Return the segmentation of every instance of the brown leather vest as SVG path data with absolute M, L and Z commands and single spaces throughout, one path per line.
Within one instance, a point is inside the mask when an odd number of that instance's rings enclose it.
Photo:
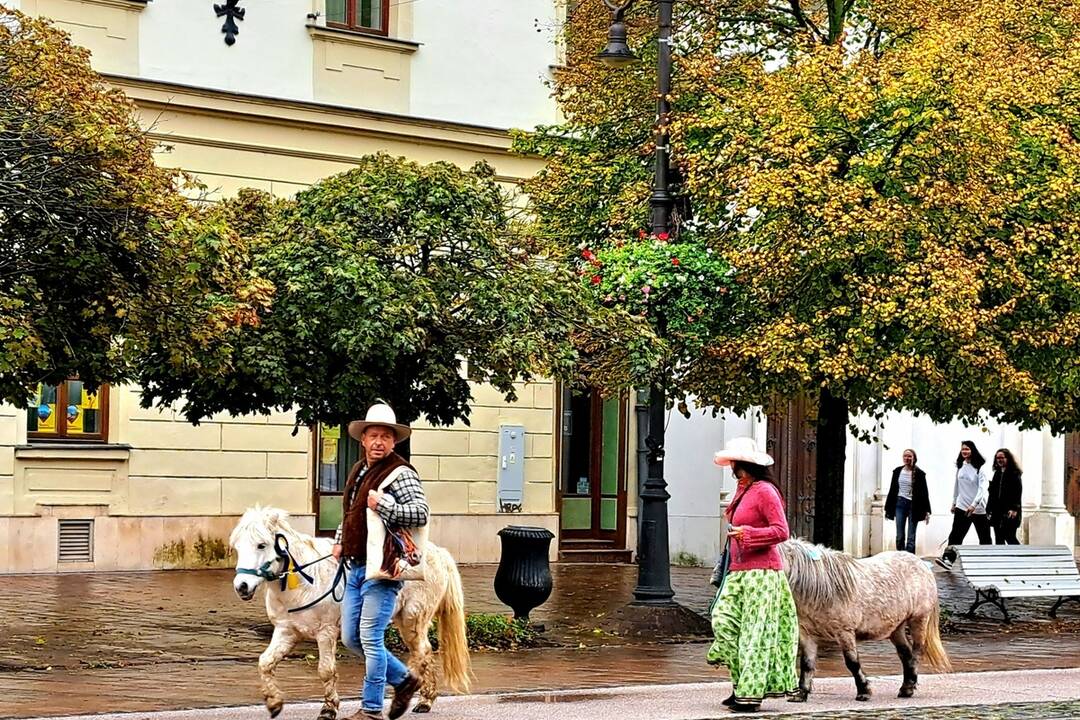
M 365 563 L 368 531 L 366 514 L 368 493 L 372 490 L 377 490 L 379 486 L 393 471 L 402 466 L 412 467 L 405 459 L 393 452 L 376 463 L 358 480 L 359 473 L 365 465 L 364 461 L 357 462 L 351 469 L 346 482 L 343 499 L 342 542 L 342 555 L 346 558 L 352 558 Z M 353 489 L 358 481 L 361 485 L 354 493 Z

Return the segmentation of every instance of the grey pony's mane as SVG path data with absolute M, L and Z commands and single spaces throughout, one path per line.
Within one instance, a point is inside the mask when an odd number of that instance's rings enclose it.
M 857 561 L 848 554 L 840 552 L 796 538 L 793 538 L 780 544 L 786 574 L 793 594 L 804 602 L 819 606 L 837 602 L 847 602 L 855 596 L 858 570 Z

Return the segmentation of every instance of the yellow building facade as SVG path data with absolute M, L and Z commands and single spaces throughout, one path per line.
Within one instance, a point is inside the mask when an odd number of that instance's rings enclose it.
M 383 151 L 421 162 L 450 161 L 464 167 L 485 159 L 508 186 L 538 171 L 538 160 L 511 154 L 508 127 L 529 127 L 557 119 L 545 83 L 557 49 L 552 35 L 537 38 L 538 18 L 549 18 L 554 29 L 560 8 L 549 0 L 522 0 L 512 11 L 496 0 L 477 0 L 471 16 L 431 3 L 382 3 L 365 0 L 278 0 L 272 3 L 248 3 L 231 45 L 226 43 L 222 17 L 187 0 L 25 0 L 7 3 L 26 13 L 47 16 L 92 52 L 92 64 L 136 103 L 143 125 L 160 146 L 159 163 L 195 174 L 209 189 L 211 198 L 229 197 L 244 186 L 287 196 L 327 176 L 346 170 L 362 155 Z M 110 387 L 93 399 L 71 384 L 46 391 L 30 409 L 0 405 L 0 572 L 104 571 L 229 566 L 228 535 L 243 510 L 258 503 L 285 508 L 302 531 L 330 530 L 340 511 L 340 483 L 350 451 L 337 428 L 298 428 L 291 413 L 239 417 L 217 416 L 193 427 L 172 410 L 141 409 L 137 387 Z M 434 510 L 432 537 L 462 562 L 495 562 L 499 556 L 498 529 L 513 524 L 540 526 L 559 534 L 562 525 L 578 546 L 623 549 L 633 542 L 634 463 L 628 461 L 634 429 L 627 403 L 577 402 L 551 381 L 518 386 L 518 401 L 509 404 L 489 386 L 474 386 L 471 424 L 442 429 L 416 424 L 410 450 Z M 522 501 L 505 512 L 497 500 L 501 427 L 524 430 Z M 487 45 L 462 42 L 466 30 L 492 39 Z M 574 405 L 580 409 L 576 440 L 570 425 Z M 368 28 L 347 23 L 364 14 Z

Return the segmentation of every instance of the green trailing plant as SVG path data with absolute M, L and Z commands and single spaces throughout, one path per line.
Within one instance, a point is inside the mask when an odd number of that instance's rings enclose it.
M 542 637 L 532 625 L 524 621 L 519 621 L 500 614 L 475 613 L 466 615 L 466 630 L 468 645 L 471 650 L 501 650 L 537 647 L 543 644 Z M 387 629 L 386 640 L 387 646 L 394 651 L 404 651 L 406 647 L 395 627 L 391 627 Z M 429 639 L 433 646 L 438 649 L 438 624 L 435 620 L 429 630 Z

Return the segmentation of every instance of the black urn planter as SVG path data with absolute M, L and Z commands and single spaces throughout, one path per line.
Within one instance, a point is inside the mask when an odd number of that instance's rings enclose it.
M 508 526 L 498 532 L 502 545 L 501 559 L 494 581 L 494 589 L 499 599 L 514 610 L 516 620 L 528 620 L 530 611 L 544 603 L 551 594 L 553 583 L 548 559 L 550 543 L 555 534 L 545 528 L 518 526 Z

